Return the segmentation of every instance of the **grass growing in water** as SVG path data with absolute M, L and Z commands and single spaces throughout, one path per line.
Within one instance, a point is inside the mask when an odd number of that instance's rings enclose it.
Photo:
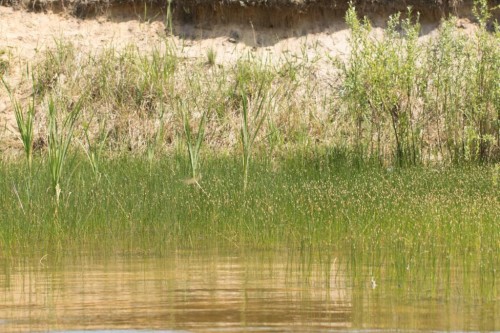
M 358 261 L 379 263 L 378 267 L 391 267 L 402 279 L 408 274 L 430 274 L 434 271 L 445 271 L 465 262 L 472 271 L 481 270 L 490 282 L 496 280 L 500 254 L 499 214 L 500 208 L 498 182 L 493 181 L 499 171 L 488 167 L 470 167 L 447 169 L 406 169 L 389 171 L 378 167 L 357 167 L 337 152 L 312 152 L 282 158 L 273 167 L 257 154 L 251 167 L 258 176 L 242 191 L 239 161 L 231 157 L 207 158 L 204 165 L 204 193 L 182 183 L 186 163 L 177 159 L 160 160 L 151 167 L 147 161 L 126 157 L 103 161 L 101 169 L 107 180 L 106 184 L 96 182 L 91 168 L 79 167 L 72 176 L 71 196 L 65 196 L 64 205 L 59 205 L 57 223 L 46 200 L 46 190 L 51 181 L 43 172 L 35 172 L 29 206 L 22 185 L 25 180 L 22 163 L 18 168 L 1 166 L 0 189 L 4 194 L 0 199 L 0 208 L 3 213 L 4 228 L 0 231 L 0 245 L 3 253 L 56 253 L 64 249 L 65 253 L 77 252 L 116 253 L 167 253 L 177 247 L 266 248 L 315 249 L 324 253 L 342 252 L 353 255 Z M 43 170 L 48 162 L 35 159 L 34 170 Z M 12 190 L 12 183 L 20 188 L 19 199 Z M 19 204 L 19 200 L 24 204 L 25 214 Z

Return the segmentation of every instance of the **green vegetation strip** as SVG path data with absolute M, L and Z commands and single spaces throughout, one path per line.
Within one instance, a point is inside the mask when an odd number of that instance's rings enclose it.
M 210 158 L 205 161 L 203 177 L 195 186 L 184 180 L 191 176 L 188 160 L 180 157 L 162 159 L 153 163 L 136 158 L 122 158 L 103 161 L 101 168 L 103 177 L 97 178 L 85 159 L 77 157 L 69 160 L 59 197 L 53 196 L 49 161 L 34 159 L 31 180 L 27 164 L 2 165 L 0 173 L 2 224 L 0 231 L 0 244 L 3 255 L 67 251 L 163 253 L 177 247 L 240 247 L 259 248 L 288 247 L 293 248 L 310 247 L 353 251 L 394 260 L 418 261 L 456 255 L 477 260 L 475 264 L 486 263 L 488 267 L 499 267 L 500 249 L 500 213 L 498 169 L 488 167 L 467 167 L 447 169 L 425 169 L 419 168 L 387 170 L 376 166 L 357 166 L 341 153 L 315 152 L 272 161 L 258 156 L 250 167 L 254 176 L 244 191 L 242 161 L 230 157 Z

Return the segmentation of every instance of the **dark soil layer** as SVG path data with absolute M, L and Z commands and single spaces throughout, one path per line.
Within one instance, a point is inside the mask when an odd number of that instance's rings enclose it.
M 209 0 L 172 0 L 170 6 L 175 24 L 192 24 L 202 28 L 207 28 L 219 24 L 250 24 L 254 27 L 267 28 L 286 28 L 299 27 L 304 28 L 328 26 L 335 20 L 343 17 L 349 4 L 349 0 L 223 0 L 219 1 Z M 111 17 L 133 14 L 136 18 L 138 13 L 146 13 L 153 17 L 165 17 L 170 0 L 41 0 L 0 0 L 0 4 L 13 6 L 30 10 L 39 11 L 50 10 L 56 12 L 64 12 L 82 18 L 87 18 L 107 14 Z M 443 17 L 450 15 L 470 17 L 473 4 L 473 0 L 406 0 L 402 1 L 380 0 L 353 0 L 359 14 L 371 17 L 386 17 L 397 12 L 406 12 L 408 7 L 412 7 L 414 12 L 419 12 L 422 19 L 429 21 L 438 21 Z M 492 7 L 500 4 L 500 0 L 489 1 Z M 495 14 L 500 17 L 499 11 Z

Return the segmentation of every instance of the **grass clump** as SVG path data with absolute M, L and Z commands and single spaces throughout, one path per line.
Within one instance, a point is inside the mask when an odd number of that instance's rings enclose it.
M 196 134 L 192 134 L 190 116 L 184 105 L 182 101 L 179 101 L 183 122 L 184 131 L 187 148 L 188 152 L 189 162 L 191 174 L 191 181 L 200 186 L 198 182 L 201 178 L 201 174 L 199 171 L 199 166 L 200 152 L 201 148 L 204 138 L 205 130 L 205 126 L 208 114 L 208 110 L 204 110 L 201 115 L 199 122 L 198 127 Z
M 13 106 L 17 127 L 23 146 L 24 151 L 30 172 L 32 168 L 33 150 L 34 133 L 35 109 L 35 95 L 33 91 L 30 102 L 27 107 L 27 111 L 24 111 L 23 107 L 19 101 L 15 98 L 10 88 L 2 77 L 2 82 L 8 93 Z
M 215 50 L 212 48 L 210 48 L 207 52 L 207 63 L 212 66 L 215 65 L 216 58 L 217 54 Z
M 241 136 L 240 135 L 243 155 L 243 190 L 246 191 L 248 184 L 248 179 L 252 154 L 252 152 L 256 137 L 260 130 L 269 113 L 268 96 L 261 90 L 259 90 L 252 104 L 249 104 L 249 100 L 244 90 L 242 90 L 242 111 Z M 250 114 L 250 108 L 252 111 Z
M 74 132 L 75 125 L 81 110 L 81 98 L 70 111 L 68 109 L 68 114 L 64 116 L 63 120 L 59 122 L 58 115 L 58 107 L 52 98 L 49 98 L 47 110 L 48 110 L 48 166 L 50 170 L 51 182 L 51 189 L 55 195 L 56 205 L 59 206 L 60 196 L 62 192 L 61 183 L 61 178 L 63 173 L 64 167 L 67 162 L 70 145 Z
M 4 78 L 3 77 L 7 72 L 10 66 L 8 55 L 6 51 L 1 49 L 0 50 L 0 78 Z

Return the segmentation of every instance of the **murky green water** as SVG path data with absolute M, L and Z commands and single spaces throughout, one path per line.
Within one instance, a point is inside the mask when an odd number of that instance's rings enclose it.
M 500 330 L 500 298 L 485 300 L 463 289 L 460 280 L 465 275 L 456 273 L 463 269 L 458 266 L 446 280 L 435 279 L 429 283 L 429 290 L 413 289 L 413 285 L 426 286 L 416 280 L 421 274 L 403 282 L 388 274 L 373 275 L 374 267 L 363 267 L 356 271 L 348 270 L 348 258 L 333 254 L 326 260 L 308 259 L 282 251 L 258 251 L 233 254 L 216 252 L 176 251 L 165 258 L 121 257 L 105 258 L 85 257 L 55 260 L 45 257 L 3 262 L 0 277 L 0 332 L 60 332 L 93 330 L 99 332 L 114 330 L 158 330 L 164 332 L 188 331 L 193 332 L 267 332 L 271 331 L 322 332 L 351 330 L 458 331 L 489 331 Z

